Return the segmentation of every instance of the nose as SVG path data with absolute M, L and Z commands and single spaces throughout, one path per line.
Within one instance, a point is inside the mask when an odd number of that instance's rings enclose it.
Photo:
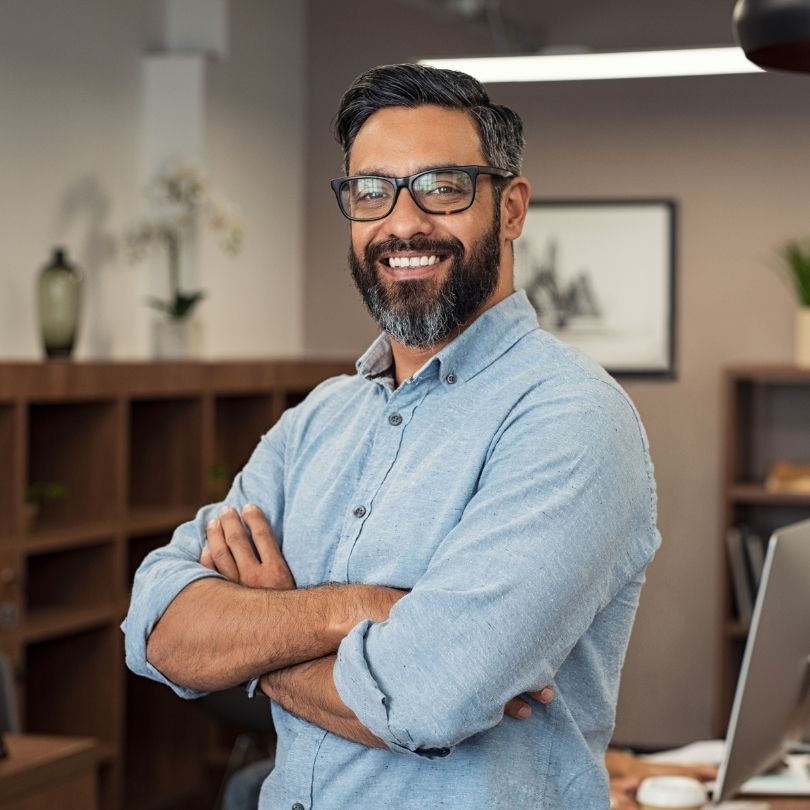
M 389 235 L 402 239 L 407 239 L 418 234 L 426 235 L 433 230 L 433 219 L 430 215 L 417 206 L 408 188 L 402 188 L 393 210 L 383 221 Z

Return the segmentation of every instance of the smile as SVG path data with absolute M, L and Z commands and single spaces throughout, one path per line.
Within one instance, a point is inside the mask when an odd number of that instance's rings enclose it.
M 421 256 L 404 256 L 400 257 L 392 256 L 388 258 L 387 262 L 390 268 L 397 267 L 401 268 L 408 267 L 416 267 L 431 266 L 442 260 L 436 255 L 423 255 Z

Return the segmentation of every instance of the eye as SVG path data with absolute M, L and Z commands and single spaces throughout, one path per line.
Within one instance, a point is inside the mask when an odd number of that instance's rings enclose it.
M 468 198 L 471 192 L 471 183 L 469 175 L 460 171 L 439 171 L 426 173 L 418 178 L 414 185 L 416 190 L 424 199 L 429 200 L 434 204 L 438 202 L 447 202 L 454 203 Z
M 350 182 L 348 190 L 348 195 L 352 205 L 360 205 L 365 206 L 372 205 L 376 205 L 391 199 L 392 188 L 391 184 L 383 180 L 373 177 L 360 177 Z

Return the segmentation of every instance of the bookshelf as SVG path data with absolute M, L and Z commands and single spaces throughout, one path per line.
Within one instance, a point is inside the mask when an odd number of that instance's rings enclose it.
M 730 527 L 744 525 L 765 540 L 778 527 L 810 517 L 810 494 L 772 491 L 766 488 L 764 482 L 770 468 L 776 462 L 810 463 L 810 369 L 799 369 L 791 365 L 731 366 L 724 373 L 723 498 L 722 530 L 721 603 L 722 629 L 716 731 L 721 737 L 725 732 L 747 637 L 747 628 L 737 620 L 730 578 L 730 568 L 725 536 Z
M 218 780 L 209 763 L 220 763 L 235 730 L 225 730 L 212 714 L 158 686 L 125 671 L 120 623 L 125 615 L 133 573 L 147 552 L 169 541 L 175 526 L 192 517 L 200 505 L 220 498 L 263 434 L 287 407 L 301 401 L 323 378 L 355 371 L 347 361 L 262 361 L 207 363 L 0 363 L 0 456 L 5 460 L 0 505 L 5 520 L 0 521 L 0 650 L 10 656 L 15 668 L 23 727 L 25 732 L 95 738 L 100 777 L 98 805 L 106 810 L 211 806 Z M 25 503 L 37 494 L 37 506 Z

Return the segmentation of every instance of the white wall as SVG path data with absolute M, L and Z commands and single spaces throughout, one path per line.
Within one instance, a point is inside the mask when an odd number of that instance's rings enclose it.
M 64 243 L 87 274 L 84 317 L 76 354 L 79 359 L 148 355 L 145 325 L 151 315 L 142 302 L 145 268 L 128 265 L 121 248 L 121 237 L 134 220 L 143 203 L 138 172 L 142 53 L 147 42 L 149 4 L 140 0 L 6 0 L 0 8 L 0 200 L 0 359 L 41 357 L 34 307 L 34 282 L 53 245 Z M 297 178 L 301 171 L 305 4 L 292 0 L 231 0 L 230 57 L 208 66 L 206 167 L 215 185 L 241 206 L 246 233 L 245 251 L 233 261 L 212 248 L 204 250 L 201 276 L 209 295 L 200 312 L 206 324 L 206 354 L 212 358 L 291 353 L 301 348 L 301 295 L 303 272 L 301 225 L 303 198 Z

